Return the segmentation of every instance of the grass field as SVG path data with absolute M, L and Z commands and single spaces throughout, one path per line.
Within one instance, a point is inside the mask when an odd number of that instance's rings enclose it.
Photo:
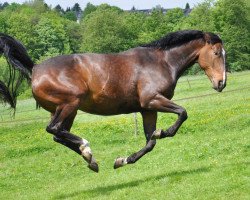
M 229 74 L 227 88 L 221 93 L 212 90 L 211 85 L 205 76 L 185 77 L 181 78 L 176 89 L 174 98 L 178 104 L 186 108 L 189 118 L 180 129 L 175 137 L 158 140 L 155 149 L 136 163 L 114 170 L 113 165 L 114 159 L 118 156 L 126 156 L 140 149 L 145 143 L 140 117 L 138 113 L 139 127 L 139 136 L 134 135 L 134 122 L 133 115 L 125 115 L 106 117 L 91 115 L 79 112 L 72 131 L 90 141 L 93 152 L 99 164 L 100 172 L 96 174 L 88 169 L 80 156 L 53 141 L 51 135 L 46 133 L 45 128 L 49 120 L 49 114 L 43 110 L 35 110 L 35 101 L 31 99 L 19 101 L 15 119 L 11 118 L 11 112 L 5 107 L 0 107 L 0 199 L 92 199 L 110 200 L 115 199 L 151 199 L 203 199 L 233 199 L 250 199 L 250 170 L 249 166 L 250 154 L 250 71 Z M 165 114 L 159 113 L 157 127 L 167 129 L 177 117 L 172 114 Z

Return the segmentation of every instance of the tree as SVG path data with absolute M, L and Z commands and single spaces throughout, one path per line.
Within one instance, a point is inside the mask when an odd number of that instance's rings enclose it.
M 75 3 L 75 4 L 72 8 L 71 10 L 76 12 L 77 13 L 81 12 L 82 10 L 79 4 L 77 3 Z
M 1 11 L 0 14 L 0 32 L 5 33 L 7 33 L 8 23 L 7 21 L 9 17 L 8 13 L 5 11 Z
M 128 29 L 125 25 L 124 21 L 121 14 L 123 12 L 119 8 L 106 5 L 102 5 L 97 8 L 97 10 L 88 15 L 88 17 L 84 19 L 83 23 L 83 37 L 82 50 L 85 52 L 97 52 L 102 53 L 117 52 L 125 50 L 129 48 L 131 40 Z
M 187 10 L 191 8 L 190 7 L 189 3 L 186 3 L 185 9 Z
M 19 12 L 12 12 L 12 13 L 9 18 L 8 16 L 7 23 L 8 25 L 6 30 L 8 34 L 16 38 L 22 42 L 26 47 L 29 53 L 33 59 L 38 59 L 38 57 L 35 47 L 34 49 L 36 42 L 36 34 L 34 29 L 35 23 L 34 25 L 33 21 L 35 17 L 33 13 L 31 8 L 26 6 L 20 6 L 19 4 L 20 9 Z M 30 10 L 28 12 L 27 8 L 28 9 Z
M 77 17 L 75 12 L 70 9 L 67 11 L 66 9 L 65 15 L 64 13 L 63 17 L 69 20 L 77 22 L 75 21 L 77 21 Z
M 81 49 L 82 35 L 83 29 L 81 25 L 75 22 L 68 20 L 63 22 L 65 23 L 65 30 L 68 37 L 70 49 L 70 53 L 80 53 Z
M 158 39 L 164 35 L 166 34 L 166 27 L 167 25 L 164 20 L 164 15 L 162 10 L 160 6 L 154 8 L 151 14 L 146 16 L 145 19 L 144 23 L 141 25 L 142 31 L 139 36 L 139 41 L 141 44 L 150 42 L 151 41 Z
M 82 18 L 84 18 L 88 15 L 93 12 L 97 9 L 97 7 L 90 3 L 87 3 L 87 4 L 84 10 L 83 9 Z
M 55 11 L 61 14 L 63 14 L 65 12 L 62 7 L 58 4 L 54 9 Z
M 45 0 L 31 0 L 27 1 L 26 3 L 23 3 L 35 9 L 37 13 L 43 13 L 47 11 L 49 10 L 47 9 L 49 9 L 47 5 L 44 1 Z
M 185 29 L 195 29 L 200 30 L 213 32 L 215 30 L 213 21 L 214 19 L 212 15 L 213 0 L 205 0 L 205 1 L 201 3 L 194 7 L 192 11 L 179 25 L 180 28 Z
M 134 5 L 131 9 L 131 11 L 136 11 L 136 9 Z
M 137 12 L 135 11 L 130 13 L 126 12 L 123 15 L 124 23 L 126 27 L 127 31 L 129 34 L 131 39 L 130 42 L 129 48 L 131 48 L 139 45 L 145 42 L 143 41 L 142 43 L 141 38 L 140 38 L 144 31 L 142 27 L 144 23 L 146 18 L 146 14 L 141 12 Z
M 1 7 L 1 9 L 3 9 L 9 6 L 9 3 L 8 2 L 4 2 Z
M 35 30 L 37 35 L 37 50 L 39 54 L 40 60 L 42 60 L 46 58 L 58 55 L 66 54 L 70 53 L 70 49 L 69 40 L 67 36 L 63 22 L 60 18 L 59 16 L 54 13 L 46 13 L 42 15 L 41 19 L 37 25 L 36 24 Z
M 250 69 L 250 23 L 248 19 L 248 14 L 249 12 L 246 4 L 243 0 L 239 0 L 236 2 L 228 0 L 218 0 L 215 5 L 213 10 L 213 14 L 214 20 L 213 20 L 216 31 L 220 34 L 222 39 L 223 39 L 225 48 L 227 52 L 227 60 L 232 70 L 236 70 L 237 71 L 241 70 Z
M 166 24 L 165 29 L 165 33 L 172 32 L 183 29 L 183 28 L 178 25 L 182 23 L 181 22 L 185 19 L 185 16 L 183 10 L 180 8 L 175 8 L 170 10 L 166 13 L 166 14 L 164 18 L 164 23 Z
M 153 7 L 153 10 L 159 10 L 157 11 L 163 12 L 163 7 L 159 4 L 160 5 L 156 5 L 154 9 Z

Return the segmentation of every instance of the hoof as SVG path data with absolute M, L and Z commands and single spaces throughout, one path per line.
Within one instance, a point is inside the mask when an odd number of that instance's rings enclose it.
M 95 162 L 93 162 L 89 164 L 88 167 L 88 168 L 97 173 L 99 172 L 99 168 L 97 163 Z
M 151 140 L 160 139 L 161 137 L 162 130 L 155 130 L 152 135 L 151 138 Z
M 116 169 L 123 166 L 127 164 L 127 159 L 125 158 L 117 158 L 115 161 L 114 165 L 114 169 Z

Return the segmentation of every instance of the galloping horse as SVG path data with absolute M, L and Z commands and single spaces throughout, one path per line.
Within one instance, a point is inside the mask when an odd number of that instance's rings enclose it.
M 45 130 L 52 134 L 55 141 L 64 145 L 82 156 L 87 162 L 90 169 L 98 173 L 98 165 L 92 154 L 89 143 L 87 140 L 75 135 L 70 132 L 73 122 L 78 110 L 94 114 L 103 115 L 113 115 L 140 112 L 142 116 L 144 131 L 146 138 L 146 145 L 139 151 L 125 158 L 116 158 L 114 166 L 115 169 L 128 164 L 133 164 L 143 156 L 154 148 L 157 139 L 174 136 L 182 124 L 187 118 L 187 113 L 185 109 L 171 101 L 177 81 L 184 71 L 197 62 L 204 71 L 212 83 L 214 89 L 220 92 L 226 87 L 226 80 L 225 51 L 223 47 L 222 40 L 216 34 L 194 30 L 185 30 L 183 31 L 173 32 L 158 40 L 120 53 L 112 54 L 96 54 L 90 53 L 82 54 L 64 55 L 51 58 L 40 64 L 35 65 L 29 57 L 23 45 L 15 39 L 5 34 L 0 34 L 0 52 L 4 54 L 7 59 L 10 66 L 20 71 L 21 76 L 20 83 L 25 77 L 31 81 L 33 95 L 38 104 L 43 108 L 51 113 L 52 117 L 51 121 Z M 178 115 L 177 121 L 169 128 L 165 130 L 156 130 L 157 112 L 173 113 Z M 0 80 L 0 93 L 3 99 L 15 108 L 16 96 L 15 90 L 10 91 L 9 87 Z

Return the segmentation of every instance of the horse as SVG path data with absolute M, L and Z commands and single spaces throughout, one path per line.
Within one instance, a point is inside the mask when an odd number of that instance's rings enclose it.
M 51 120 L 46 129 L 48 133 L 52 134 L 54 140 L 81 155 L 91 170 L 98 172 L 99 168 L 96 160 L 93 155 L 88 141 L 70 132 L 74 120 L 78 110 L 93 114 L 108 116 L 137 112 L 141 113 L 143 121 L 143 127 L 146 139 L 146 145 L 137 152 L 127 157 L 119 157 L 115 160 L 114 169 L 134 163 L 153 149 L 156 144 L 156 140 L 168 137 L 173 137 L 188 116 L 186 110 L 171 100 L 179 77 L 190 67 L 197 62 L 211 82 L 214 89 L 220 93 L 225 87 L 227 79 L 225 59 L 226 55 L 221 38 L 214 33 L 195 30 L 181 30 L 183 31 L 172 32 L 157 40 L 119 53 L 101 54 L 91 53 L 64 55 L 53 57 L 39 64 L 34 64 L 23 45 L 17 40 L 5 34 L 0 34 L 0 52 L 6 57 L 11 68 L 19 70 L 21 76 L 19 82 L 27 78 L 31 84 L 33 96 L 39 106 L 51 113 Z M 172 113 L 178 115 L 176 122 L 167 129 L 156 130 L 157 112 Z M 0 93 L 5 101 L 15 108 L 16 103 L 16 93 L 1 81 L 0 86 Z

